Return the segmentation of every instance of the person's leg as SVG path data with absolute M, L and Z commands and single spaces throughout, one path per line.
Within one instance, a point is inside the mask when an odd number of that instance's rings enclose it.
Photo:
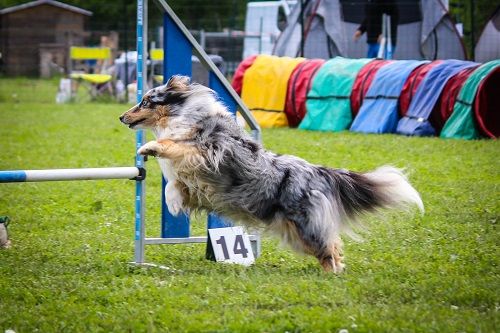
M 368 47 L 367 58 L 376 58 L 378 54 L 379 50 L 380 44 L 376 43 L 368 43 Z

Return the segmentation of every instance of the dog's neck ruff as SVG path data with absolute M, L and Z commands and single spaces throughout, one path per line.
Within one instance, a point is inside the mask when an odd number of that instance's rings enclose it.
M 171 122 L 175 124 L 170 124 L 166 127 L 165 128 L 157 127 L 152 130 L 157 140 L 163 139 L 180 140 L 184 140 L 191 132 L 190 128 L 186 128 L 181 126 L 176 126 L 175 122 Z

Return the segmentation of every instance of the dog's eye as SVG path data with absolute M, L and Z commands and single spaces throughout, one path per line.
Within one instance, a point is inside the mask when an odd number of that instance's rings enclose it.
M 141 104 L 142 107 L 147 107 L 149 103 L 147 100 L 143 100 Z

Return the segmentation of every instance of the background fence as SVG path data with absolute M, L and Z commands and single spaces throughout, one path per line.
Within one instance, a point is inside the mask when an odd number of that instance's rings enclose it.
M 78 18 L 66 18 L 63 23 L 57 25 L 58 32 L 53 36 L 43 35 L 48 29 L 37 28 L 33 33 L 27 34 L 30 28 L 42 22 L 50 23 L 57 16 L 51 15 L 44 16 L 38 9 L 34 17 L 24 19 L 16 24 L 13 20 L 6 20 L 7 14 L 0 15 L 0 73 L 12 75 L 48 76 L 68 71 L 68 50 L 71 45 L 108 46 L 112 48 L 113 57 L 118 57 L 123 51 L 135 49 L 135 1 L 63 0 L 68 4 L 91 11 L 92 15 L 83 17 L 82 30 L 75 29 L 68 22 L 78 22 Z M 201 0 L 177 0 L 168 2 L 183 22 L 209 54 L 219 55 L 223 58 L 226 75 L 230 77 L 243 57 L 244 52 L 245 18 L 248 1 L 230 0 L 211 1 Z M 498 5 L 495 1 L 485 0 L 449 0 L 449 6 L 452 18 L 460 22 L 459 28 L 463 33 L 468 59 L 474 56 L 473 46 L 478 39 L 483 27 Z M 149 9 L 149 40 L 152 47 L 162 47 L 162 16 L 152 0 Z M 270 36 L 258 31 L 247 31 L 247 35 L 258 43 Z M 4 9 L 26 2 L 22 0 L 0 0 L 0 8 Z M 353 9 L 364 6 L 363 1 L 340 1 L 345 4 L 350 4 Z M 283 13 L 280 11 L 276 26 L 283 27 Z M 403 50 L 408 40 L 399 39 L 397 47 Z M 19 64 L 7 62 L 9 54 L 13 56 Z M 8 50 L 14 43 L 19 45 L 17 51 Z M 20 31 L 24 37 L 12 39 L 6 37 L 18 35 Z M 22 59 L 31 59 L 31 65 L 27 65 Z M 400 0 L 402 4 L 412 0 Z M 353 36 L 345 36 L 351 40 Z M 274 35 L 269 38 L 274 41 Z

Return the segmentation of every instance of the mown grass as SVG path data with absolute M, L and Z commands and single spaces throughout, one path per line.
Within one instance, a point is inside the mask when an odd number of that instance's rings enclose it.
M 369 218 L 370 231 L 361 243 L 345 240 L 347 272 L 339 276 L 323 273 L 313 258 L 300 256 L 280 247 L 274 239 L 265 238 L 262 256 L 249 268 L 205 261 L 203 245 L 154 246 L 146 249 L 147 260 L 167 266 L 170 270 L 134 267 L 127 263 L 133 258 L 133 182 L 114 180 L 107 181 L 1 184 L 0 189 L 0 214 L 11 217 L 10 233 L 13 247 L 0 252 L 0 332 L 10 329 L 20 332 L 158 332 L 336 332 L 344 328 L 351 332 L 494 332 L 499 330 L 500 287 L 498 218 L 499 214 L 500 145 L 496 140 L 464 141 L 430 138 L 410 138 L 392 135 L 363 135 L 352 133 L 323 133 L 274 128 L 263 132 L 265 146 L 275 152 L 297 155 L 315 163 L 356 170 L 369 170 L 385 163 L 406 167 L 415 186 L 422 195 L 427 210 L 423 217 L 393 212 L 382 218 Z M 125 166 L 133 164 L 134 135 L 116 119 L 128 106 L 117 104 L 53 104 L 56 82 L 0 79 L 0 137 L 0 169 Z M 148 163 L 147 200 L 148 235 L 157 236 L 159 229 L 160 173 L 155 161 Z M 204 217 L 199 215 L 193 224 L 193 234 L 205 234 Z

